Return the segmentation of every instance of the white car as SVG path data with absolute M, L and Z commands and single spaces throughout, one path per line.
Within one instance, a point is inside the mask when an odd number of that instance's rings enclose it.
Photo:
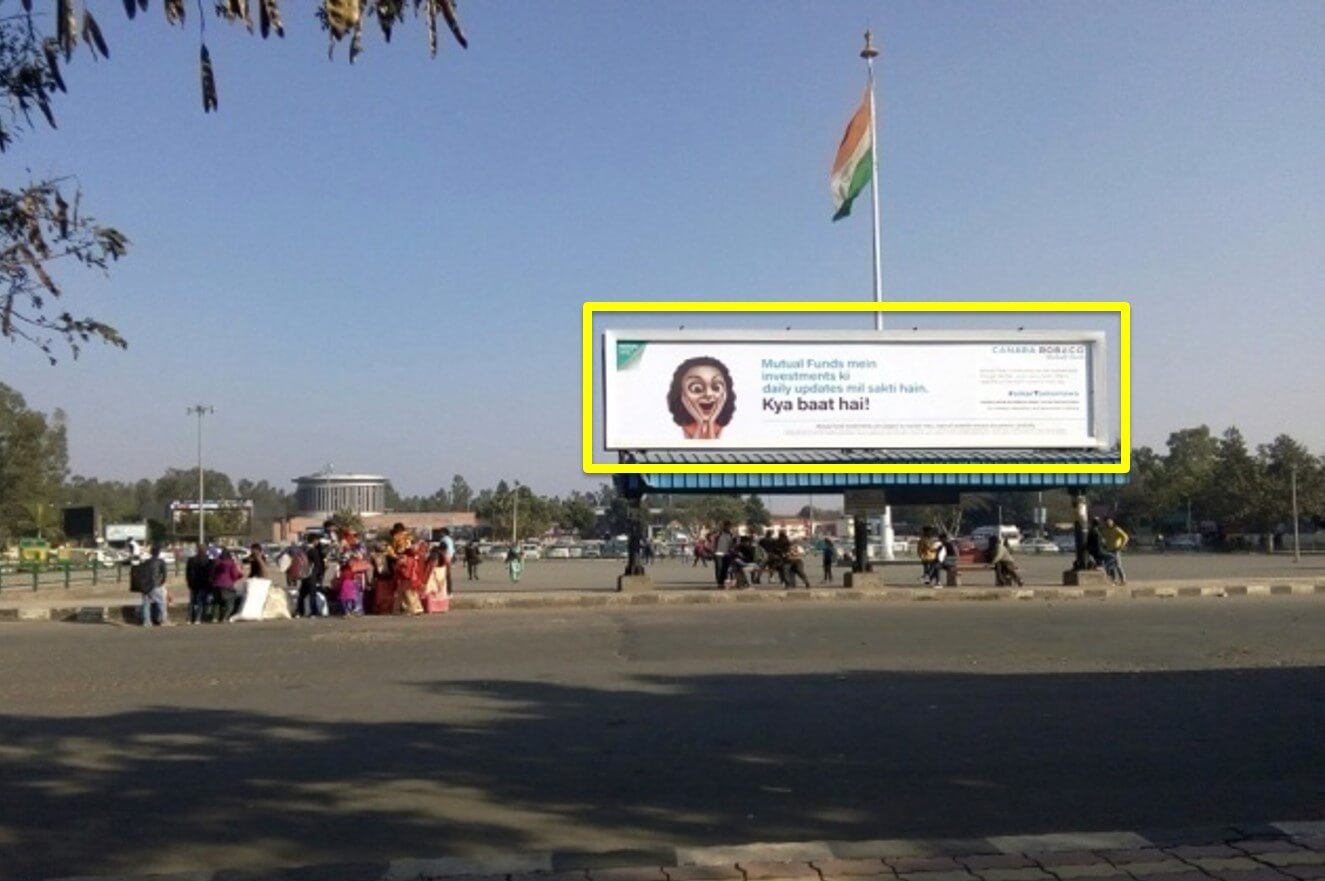
M 1023 551 L 1029 553 L 1060 553 L 1060 546 L 1052 540 L 1046 538 L 1035 537 L 1022 539 L 1020 546 Z
M 569 549 L 564 546 L 554 546 L 547 549 L 546 556 L 549 559 L 568 559 L 570 555 Z
M 521 551 L 526 561 L 541 559 L 543 555 L 543 551 L 542 546 L 536 543 L 526 543 L 521 546 Z
M 128 557 L 127 553 L 111 548 L 100 548 L 93 551 L 88 552 L 87 559 L 90 565 L 94 560 L 98 566 L 113 566 L 127 561 Z

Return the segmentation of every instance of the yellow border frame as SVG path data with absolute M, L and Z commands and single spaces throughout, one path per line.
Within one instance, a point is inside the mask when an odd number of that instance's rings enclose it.
M 621 301 L 585 301 L 582 308 L 582 463 L 585 474 L 812 473 L 1126 473 L 1130 471 L 1131 427 L 1131 380 L 1130 363 L 1131 303 L 1124 301 L 1000 301 L 992 302 L 936 301 L 841 302 L 831 301 Z M 746 464 L 665 464 L 635 465 L 593 462 L 593 321 L 596 313 L 675 313 L 707 313 L 745 312 L 762 313 L 811 313 L 832 312 L 855 313 L 967 312 L 984 313 L 1117 313 L 1120 321 L 1120 386 L 1119 393 L 1121 462 L 1106 465 L 1025 463 L 978 464 L 824 464 L 820 463 Z

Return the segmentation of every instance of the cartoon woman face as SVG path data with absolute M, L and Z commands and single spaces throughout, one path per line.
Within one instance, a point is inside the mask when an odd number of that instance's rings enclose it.
M 727 400 L 728 388 L 722 372 L 717 366 L 699 365 L 689 369 L 682 378 L 681 391 L 681 401 L 686 410 L 701 427 L 712 426 L 713 421 L 722 410 Z

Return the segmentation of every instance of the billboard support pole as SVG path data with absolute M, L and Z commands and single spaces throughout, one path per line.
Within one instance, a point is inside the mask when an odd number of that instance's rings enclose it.
M 873 59 L 879 55 L 879 51 L 872 43 L 872 33 L 868 30 L 864 33 L 865 44 L 859 55 L 867 64 L 870 102 L 871 150 L 871 179 L 873 278 L 873 292 L 875 303 L 883 303 L 881 264 L 880 207 L 879 198 L 879 144 L 877 136 L 877 121 Z M 893 529 L 890 505 L 885 505 L 881 524 L 882 556 L 883 561 L 894 560 L 893 545 Z M 874 330 L 883 331 L 883 311 L 875 311 L 874 316 Z

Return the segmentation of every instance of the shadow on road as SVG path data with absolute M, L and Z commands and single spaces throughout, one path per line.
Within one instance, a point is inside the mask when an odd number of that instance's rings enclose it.
M 492 853 L 553 847 L 594 850 L 686 843 L 984 835 L 1058 830 L 1159 828 L 1320 817 L 1325 796 L 1325 670 L 1315 668 L 1178 673 L 1005 676 L 853 672 L 835 675 L 639 677 L 633 689 L 605 691 L 524 681 L 442 682 L 402 675 L 444 722 L 314 721 L 290 715 L 161 708 L 94 718 L 0 717 L 0 877 L 10 878 Z M 474 709 L 463 722 L 453 709 Z

